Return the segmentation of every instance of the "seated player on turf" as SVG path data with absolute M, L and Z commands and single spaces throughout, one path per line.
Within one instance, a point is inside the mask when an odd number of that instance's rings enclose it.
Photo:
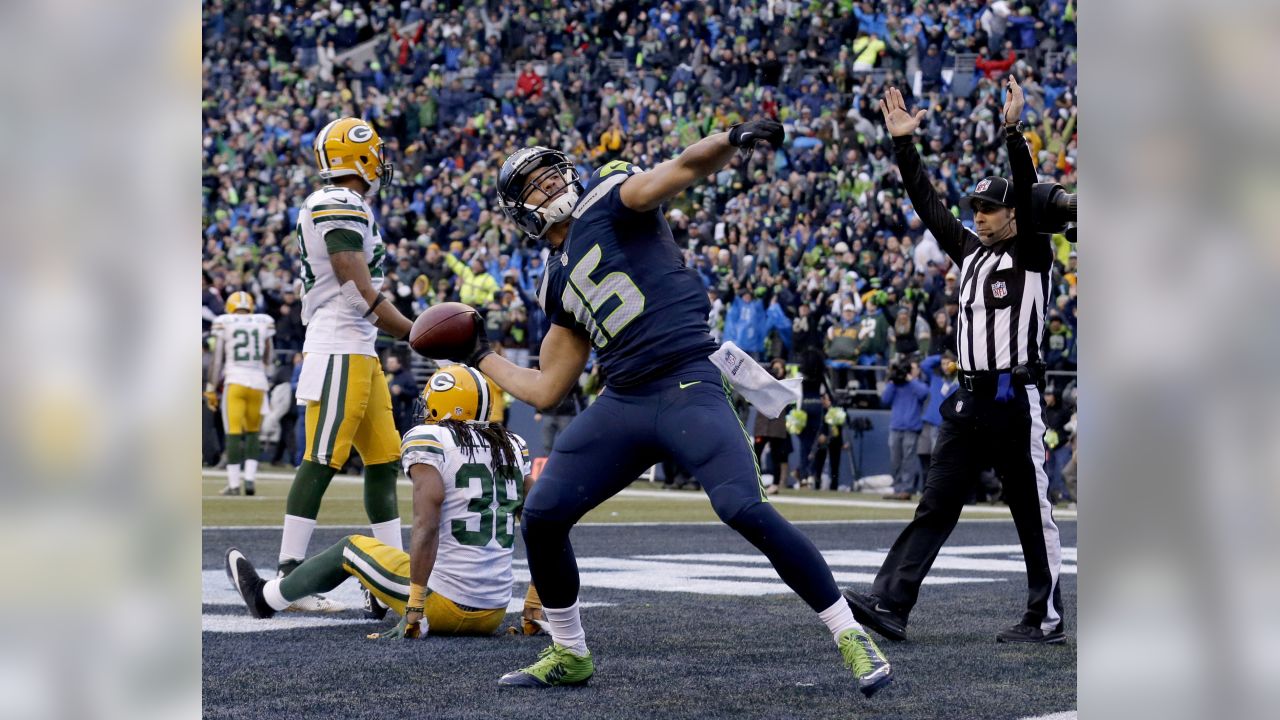
M 490 420 L 499 390 L 482 373 L 461 364 L 440 369 L 430 378 L 422 396 L 423 422 L 405 434 L 401 450 L 404 469 L 413 482 L 413 523 L 409 554 L 368 536 L 352 535 L 307 560 L 283 579 L 263 580 L 239 549 L 227 550 L 227 570 L 253 617 L 266 618 L 288 607 L 296 598 L 331 590 L 353 575 L 378 600 L 401 615 L 401 622 L 391 631 L 370 637 L 413 638 L 434 634 L 483 635 L 494 633 L 503 620 L 513 591 L 512 552 L 516 519 L 531 483 L 529 454 L 524 440 Z M 541 606 L 532 585 L 525 601 L 523 631 L 535 634 Z

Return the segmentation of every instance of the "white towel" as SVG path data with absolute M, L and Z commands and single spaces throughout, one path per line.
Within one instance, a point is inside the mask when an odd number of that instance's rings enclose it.
M 298 405 L 304 405 L 309 401 L 320 401 L 323 393 L 325 376 L 331 354 L 309 352 L 304 354 L 303 366 L 300 375 L 295 397 Z
M 731 341 L 727 341 L 708 358 L 726 376 L 737 391 L 760 412 L 772 419 L 779 417 L 787 407 L 801 400 L 801 379 L 797 377 L 779 381 Z

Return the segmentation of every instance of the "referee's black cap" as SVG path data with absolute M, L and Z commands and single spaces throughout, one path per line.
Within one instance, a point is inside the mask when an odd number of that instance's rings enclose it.
M 990 176 L 979 180 L 972 191 L 960 201 L 963 209 L 970 210 L 973 201 L 980 201 L 1004 207 L 1014 207 L 1014 193 L 1012 183 L 1007 179 L 996 176 Z

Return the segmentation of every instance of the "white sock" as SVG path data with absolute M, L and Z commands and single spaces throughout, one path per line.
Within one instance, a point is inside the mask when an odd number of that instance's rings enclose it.
M 371 524 L 371 528 L 375 539 L 384 544 L 399 550 L 403 550 L 403 540 L 401 528 L 401 520 L 398 516 L 397 518 L 379 523 Z
M 241 488 L 241 466 L 238 464 L 234 465 L 228 464 L 226 468 L 228 480 L 228 486 L 232 488 Z
M 850 608 L 844 598 L 840 597 L 835 604 L 823 611 L 819 612 L 819 616 L 831 632 L 834 639 L 839 640 L 840 634 L 850 629 L 862 629 L 861 625 L 855 620 Z
M 570 607 L 561 609 L 545 607 L 543 609 L 554 642 L 571 650 L 579 656 L 585 656 L 588 652 L 585 640 L 585 634 L 580 619 L 579 604 L 576 600 Z
M 288 608 L 292 603 L 284 597 L 280 589 L 282 579 L 272 579 L 266 583 L 263 589 L 264 598 L 269 606 L 278 611 L 282 611 Z
M 243 464 L 244 468 L 244 479 L 248 482 L 254 482 L 259 462 L 257 459 L 245 459 Z
M 286 560 L 301 560 L 305 559 L 310 538 L 316 526 L 316 520 L 297 516 L 285 515 L 279 559 L 282 563 Z

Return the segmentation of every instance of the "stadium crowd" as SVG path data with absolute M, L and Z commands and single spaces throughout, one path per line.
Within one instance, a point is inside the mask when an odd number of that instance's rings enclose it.
M 558 147 L 577 159 L 581 176 L 614 158 L 652 167 L 703 136 L 754 116 L 776 117 L 787 127 L 786 146 L 743 157 L 666 209 L 675 239 L 709 288 L 712 331 L 765 361 L 779 357 L 799 364 L 807 351 L 823 352 L 836 387 L 860 388 L 873 404 L 885 374 L 863 369 L 954 350 L 956 270 L 917 218 L 901 186 L 876 101 L 885 82 L 901 88 L 911 105 L 929 109 L 920 137 L 922 155 L 941 196 L 959 213 L 959 200 L 981 176 L 1009 174 L 1000 131 L 1000 76 L 1015 74 L 1027 94 L 1026 133 L 1042 179 L 1076 190 L 1076 10 L 1074 0 L 956 0 L 949 2 L 632 1 L 503 2 L 211 0 L 203 4 L 203 244 L 205 331 L 229 291 L 247 289 L 277 322 L 276 347 L 291 351 L 302 346 L 295 224 L 299 207 L 317 182 L 311 148 L 316 131 L 336 116 L 358 115 L 372 122 L 386 142 L 398 174 L 372 202 L 388 250 L 385 292 L 410 318 L 437 301 L 456 300 L 482 309 L 491 338 L 520 363 L 536 357 L 545 322 L 535 298 L 545 256 L 496 210 L 495 177 L 505 156 L 527 143 Z M 1058 264 L 1044 351 L 1050 370 L 1072 371 L 1076 362 L 1076 253 L 1064 236 L 1054 236 Z

